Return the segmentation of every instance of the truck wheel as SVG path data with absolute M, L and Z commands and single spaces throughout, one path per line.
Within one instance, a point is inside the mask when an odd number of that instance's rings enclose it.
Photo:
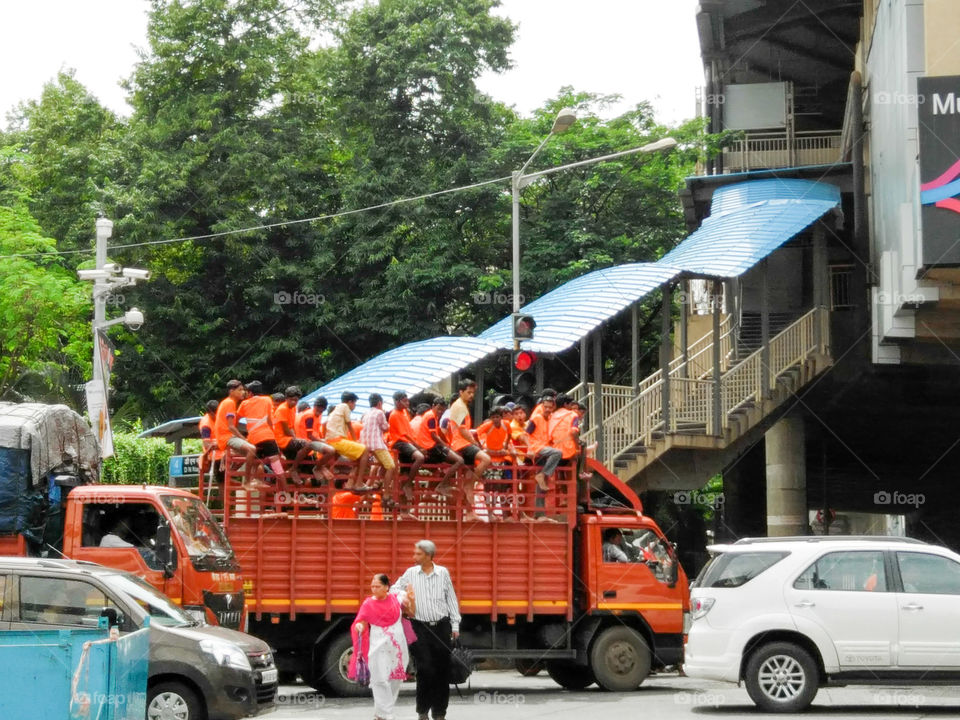
M 543 661 L 531 659 L 517 659 L 515 662 L 515 668 L 520 674 L 526 677 L 532 677 L 538 675 L 544 667 Z
M 289 670 L 280 670 L 278 674 L 279 683 L 282 685 L 293 685 L 297 683 L 298 675 L 297 671 Z
M 591 668 L 599 686 L 608 691 L 629 691 L 637 689 L 650 672 L 652 659 L 650 650 L 645 639 L 636 631 L 623 625 L 604 629 L 593 644 L 590 654 Z
M 557 684 L 566 689 L 573 690 L 582 690 L 595 682 L 593 674 L 589 668 L 564 661 L 556 660 L 546 662 L 547 673 Z
M 757 648 L 750 657 L 745 670 L 745 682 L 750 698 L 764 712 L 795 713 L 805 710 L 812 702 L 818 691 L 818 669 L 816 663 L 809 653 L 800 646 L 787 642 L 773 642 Z
M 182 683 L 174 681 L 160 682 L 148 689 L 146 716 L 147 720 L 204 720 L 206 716 L 205 707 L 194 690 Z
M 332 695 L 342 697 L 361 697 L 370 695 L 369 689 L 349 679 L 348 675 L 349 661 L 352 654 L 352 637 L 347 631 L 338 635 L 322 650 L 322 665 L 317 669 L 318 675 L 311 685 L 327 691 Z

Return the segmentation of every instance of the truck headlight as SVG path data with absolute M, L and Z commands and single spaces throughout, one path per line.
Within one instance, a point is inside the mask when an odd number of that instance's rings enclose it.
M 237 646 L 231 643 L 210 639 L 205 639 L 200 641 L 201 650 L 212 657 L 219 665 L 247 671 L 252 670 L 249 660 L 243 650 Z

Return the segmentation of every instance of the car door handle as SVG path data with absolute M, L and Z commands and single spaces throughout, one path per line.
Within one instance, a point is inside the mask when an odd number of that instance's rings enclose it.
M 607 590 L 603 591 L 603 597 L 606 598 L 615 598 L 617 595 L 617 591 L 613 590 Z
M 916 610 L 922 610 L 923 606 L 917 603 L 910 603 L 910 604 L 902 606 L 902 609 L 911 611 Z
M 807 600 L 803 600 L 795 604 L 795 607 L 802 608 L 810 608 L 815 606 L 815 602 Z

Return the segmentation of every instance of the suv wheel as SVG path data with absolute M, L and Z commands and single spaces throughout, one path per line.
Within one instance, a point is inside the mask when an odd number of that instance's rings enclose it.
M 758 707 L 767 712 L 793 713 L 805 710 L 812 702 L 818 690 L 818 671 L 816 662 L 806 650 L 790 642 L 774 642 L 762 646 L 753 652 L 747 664 L 745 679 L 749 696 Z
M 194 691 L 184 684 L 174 681 L 158 683 L 148 690 L 146 720 L 204 720 L 205 716 L 204 708 Z
M 592 646 L 590 655 L 591 667 L 597 682 L 603 689 L 610 691 L 629 691 L 637 689 L 650 673 L 652 659 L 650 650 L 645 640 L 636 630 L 623 626 L 616 626 L 603 630 Z

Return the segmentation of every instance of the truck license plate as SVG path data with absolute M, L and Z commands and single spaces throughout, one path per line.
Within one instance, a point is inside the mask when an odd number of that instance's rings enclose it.
M 265 684 L 270 684 L 276 682 L 278 679 L 278 670 L 275 668 L 262 671 L 261 676 L 262 682 Z

